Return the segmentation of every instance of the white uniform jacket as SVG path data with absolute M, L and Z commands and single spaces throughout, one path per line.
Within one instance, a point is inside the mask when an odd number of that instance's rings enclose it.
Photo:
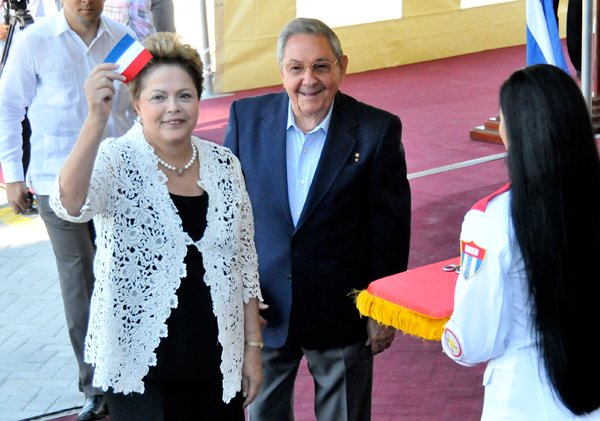
M 461 239 L 461 268 L 456 287 L 454 313 L 445 327 L 442 343 L 445 353 L 460 364 L 467 366 L 489 361 L 483 379 L 485 394 L 482 420 L 545 420 L 600 419 L 600 410 L 585 417 L 577 417 L 564 406 L 550 386 L 543 363 L 536 349 L 525 271 L 510 219 L 510 192 L 507 186 L 477 203 L 466 215 L 462 226 Z
M 177 307 L 176 291 L 186 273 L 185 257 L 188 245 L 194 244 L 202 254 L 205 271 L 204 281 L 209 287 L 218 326 L 218 340 L 222 347 L 223 401 L 228 402 L 241 388 L 244 347 L 244 321 L 243 304 L 253 297 L 262 299 L 258 281 L 258 265 L 254 242 L 254 225 L 251 208 L 239 161 L 228 149 L 191 137 L 198 150 L 200 180 L 199 184 L 209 195 L 206 230 L 203 237 L 195 244 L 183 230 L 182 223 L 165 184 L 167 177 L 159 167 L 152 147 L 146 142 L 140 124 L 136 123 L 130 131 L 119 139 L 106 139 L 100 146 L 86 200 L 79 217 L 69 216 L 61 203 L 57 177 L 50 196 L 50 204 L 59 217 L 74 222 L 85 222 L 94 217 L 97 250 L 94 264 L 95 284 L 91 301 L 89 325 L 85 345 L 85 360 L 95 366 L 93 386 L 125 393 L 145 391 L 142 379 L 156 363 L 155 349 L 168 333 L 166 322 L 172 309 Z

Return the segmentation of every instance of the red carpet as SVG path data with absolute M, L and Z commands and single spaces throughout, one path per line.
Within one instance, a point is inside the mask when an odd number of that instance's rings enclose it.
M 460 366 L 444 355 L 439 342 L 426 342 L 410 336 L 403 336 L 398 333 L 392 347 L 381 354 L 375 357 L 372 415 L 372 421 L 453 421 L 480 420 L 483 400 L 483 389 L 481 382 L 485 365 L 468 368 Z M 303 359 L 296 382 L 295 407 L 296 421 L 315 421 L 313 406 L 314 384 Z
M 400 116 L 404 127 L 403 137 L 409 173 L 421 171 L 503 152 L 504 147 L 470 141 L 469 131 L 497 113 L 499 85 L 515 70 L 525 65 L 525 46 L 518 46 L 394 68 L 349 75 L 340 90 L 365 102 L 390 111 Z M 372 412 L 374 421 L 411 420 L 479 420 L 481 415 L 483 392 L 481 381 L 485 365 L 469 368 L 459 366 L 444 355 L 440 343 L 423 341 L 399 334 L 391 348 L 375 358 L 375 371 Z M 504 161 L 500 160 L 470 167 L 411 180 L 413 199 L 411 257 L 408 265 L 413 268 L 454 257 L 459 254 L 458 240 L 463 216 L 475 202 L 503 186 L 508 181 Z M 281 90 L 281 86 L 240 92 L 232 96 L 202 101 L 200 106 L 201 114 L 195 132 L 197 136 L 221 144 L 225 133 L 229 106 L 234 99 Z M 297 421 L 315 420 L 313 408 L 314 385 L 304 361 L 297 377 L 295 403 Z M 60 421 L 72 421 L 76 417 L 67 417 Z

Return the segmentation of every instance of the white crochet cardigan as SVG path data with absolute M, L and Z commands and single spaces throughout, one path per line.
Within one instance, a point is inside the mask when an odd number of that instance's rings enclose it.
M 85 345 L 85 361 L 95 366 L 94 386 L 125 393 L 144 391 L 143 378 L 156 363 L 155 349 L 168 333 L 165 321 L 178 304 L 176 292 L 182 278 L 186 276 L 186 267 L 183 261 L 192 240 L 182 229 L 182 223 L 165 184 L 167 177 L 158 167 L 156 155 L 145 139 L 140 124 L 136 123 L 132 129 L 119 139 L 107 139 L 101 143 L 95 163 L 90 187 L 79 217 L 69 216 L 61 203 L 57 177 L 50 196 L 50 204 L 59 217 L 74 222 L 85 222 L 94 217 L 97 249 L 94 265 L 95 283 L 91 304 L 89 325 Z M 229 402 L 241 388 L 244 341 L 244 319 L 243 306 L 252 296 L 262 300 L 258 280 L 258 265 L 254 242 L 253 216 L 239 161 L 228 149 L 191 137 L 197 147 L 200 165 L 200 185 L 209 195 L 206 230 L 202 239 L 194 244 L 202 254 L 205 271 L 204 281 L 210 288 L 213 305 L 219 328 L 218 341 L 222 346 L 223 402 Z

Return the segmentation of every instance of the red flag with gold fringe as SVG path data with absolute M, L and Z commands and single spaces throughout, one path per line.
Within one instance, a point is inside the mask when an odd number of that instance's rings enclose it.
M 444 327 L 453 312 L 455 287 L 458 275 L 454 270 L 460 263 L 460 257 L 432 264 L 377 280 L 371 283 L 366 290 L 361 291 L 357 296 L 356 303 L 358 309 L 362 315 L 370 317 L 385 325 L 392 326 L 406 333 L 426 339 L 441 341 Z

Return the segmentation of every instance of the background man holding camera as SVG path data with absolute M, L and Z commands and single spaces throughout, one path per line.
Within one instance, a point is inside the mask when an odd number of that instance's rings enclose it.
M 25 28 L 25 26 L 35 22 L 39 22 L 45 18 L 57 13 L 56 3 L 52 0 L 7 0 L 2 2 L 3 8 L 2 13 L 4 20 L 0 25 L 0 51 L 2 51 L 2 62 L 0 66 L 4 66 L 6 57 L 11 46 L 6 44 L 10 26 L 10 20 L 14 19 L 14 33 Z M 30 145 L 31 129 L 29 121 L 26 115 L 22 122 L 22 128 L 23 172 L 26 173 L 29 165 L 30 155 Z M 29 193 L 30 206 L 27 210 L 20 212 L 23 214 L 37 214 L 37 209 L 33 202 L 33 195 Z M 19 12 L 20 18 L 13 17 Z

